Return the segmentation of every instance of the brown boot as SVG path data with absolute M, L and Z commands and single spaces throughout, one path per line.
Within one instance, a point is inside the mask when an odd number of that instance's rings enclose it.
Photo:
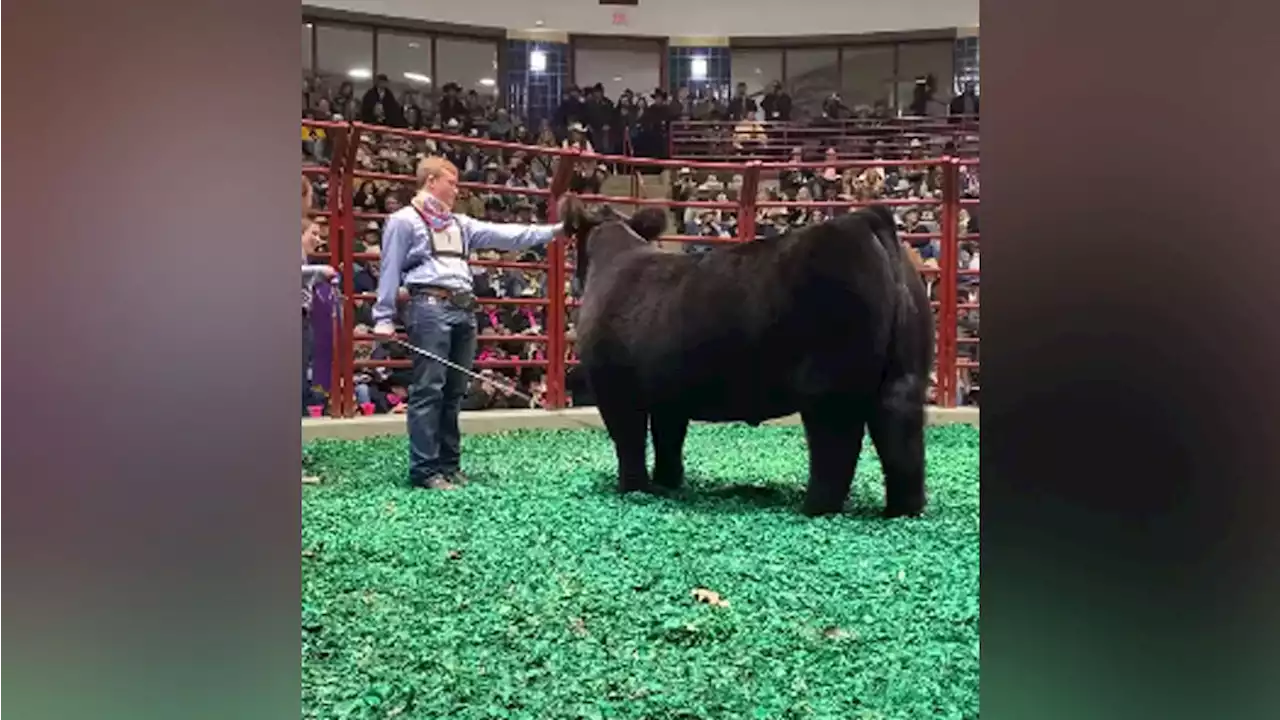
M 437 490 L 454 490 L 458 488 L 442 475 L 437 474 L 430 477 L 424 481 L 414 483 L 415 487 Z

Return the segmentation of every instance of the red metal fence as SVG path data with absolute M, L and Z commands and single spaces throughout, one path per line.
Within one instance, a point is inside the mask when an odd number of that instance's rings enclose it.
M 672 121 L 668 138 L 668 156 L 688 159 L 743 161 L 751 159 L 784 161 L 795 159 L 795 154 L 801 150 L 806 157 L 813 157 L 831 149 L 839 159 L 911 158 L 950 156 L 965 157 L 978 155 L 979 119 L 971 116 L 940 117 L 864 118 L 810 122 L 753 121 Z
M 936 206 L 940 232 L 903 234 L 903 241 L 940 239 L 939 268 L 921 271 L 938 288 L 933 306 L 938 319 L 936 403 L 947 407 L 956 405 L 958 369 L 978 366 L 969 359 L 958 365 L 957 346 L 972 340 L 957 337 L 957 313 L 977 308 L 959 301 L 958 277 L 978 272 L 958 269 L 959 236 L 957 219 L 960 209 L 977 201 L 961 197 L 961 168 L 976 166 L 977 160 L 943 157 L 900 160 L 838 160 L 834 162 L 802 162 L 661 160 L 628 156 L 586 155 L 571 149 L 526 146 L 463 136 L 371 126 L 358 123 L 327 123 L 303 121 L 303 127 L 326 134 L 331 160 L 328 166 L 303 165 L 303 174 L 329 177 L 325 210 L 312 213 L 329 222 L 329 253 L 323 256 L 341 273 L 344 306 L 335 340 L 330 415 L 337 417 L 355 416 L 354 376 L 358 368 L 408 366 L 409 360 L 356 360 L 355 343 L 374 341 L 374 336 L 355 333 L 355 302 L 373 302 L 374 296 L 353 291 L 354 263 L 378 260 L 377 253 L 355 253 L 357 220 L 384 219 L 384 214 L 363 212 L 354 208 L 353 196 L 356 185 L 370 179 L 413 185 L 413 176 L 361 170 L 356 161 L 362 133 L 523 152 L 527 157 L 548 156 L 555 161 L 548 189 L 499 186 L 463 181 L 458 186 L 476 191 L 533 196 L 547 201 L 548 221 L 554 223 L 559 198 L 567 192 L 577 163 L 592 160 L 632 172 L 632 197 L 581 194 L 585 202 L 696 208 L 736 212 L 739 218 L 737 236 L 728 238 L 670 234 L 659 240 L 703 244 L 738 242 L 756 237 L 757 211 L 779 208 L 855 207 L 877 202 L 889 205 Z M 569 239 L 559 238 L 548 246 L 545 263 L 473 260 L 472 266 L 534 270 L 546 273 L 547 298 L 478 298 L 481 307 L 508 305 L 542 306 L 546 312 L 543 335 L 487 336 L 483 340 L 541 343 L 545 348 L 544 360 L 477 360 L 476 367 L 508 368 L 539 367 L 546 369 L 547 405 L 557 409 L 569 403 L 565 382 L 566 370 L 573 364 L 566 332 L 567 309 L 578 304 L 564 292 L 571 268 L 567 263 Z M 872 201 L 834 201 L 758 200 L 761 177 L 772 177 L 781 171 L 889 167 L 942 168 L 942 198 L 880 199 Z M 675 200 L 638 197 L 638 167 L 675 170 L 679 168 L 743 175 L 737 201 Z M 978 241 L 977 234 L 967 234 L 965 242 Z

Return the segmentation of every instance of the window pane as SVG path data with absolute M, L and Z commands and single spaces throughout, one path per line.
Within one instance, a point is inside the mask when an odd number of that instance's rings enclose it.
M 427 94 L 434 86 L 434 69 L 431 65 L 431 37 L 380 30 L 378 34 L 377 51 L 377 72 L 387 76 L 394 96 L 405 106 L 413 105 L 422 106 L 422 96 Z
M 731 77 L 733 85 L 746 82 L 748 95 L 762 94 L 766 89 L 768 84 L 782 78 L 782 50 L 731 50 Z
M 877 101 L 882 101 L 888 106 L 892 106 L 892 92 L 894 77 L 894 49 L 890 44 L 881 46 L 867 46 L 847 47 L 843 49 L 842 75 L 840 92 L 845 105 L 851 109 L 864 105 L 873 107 Z
M 606 97 L 616 100 L 625 88 L 639 94 L 651 94 L 659 85 L 661 64 L 664 62 L 660 45 L 650 41 L 639 41 L 623 38 L 602 41 L 593 39 L 579 41 L 576 46 L 574 62 L 574 83 L 581 87 L 588 87 L 598 83 L 604 85 Z
M 657 47 L 643 50 L 629 49 L 608 49 L 580 48 L 576 50 L 574 66 L 576 78 L 574 83 L 582 87 L 588 87 L 598 83 L 604 85 L 606 97 L 616 99 L 625 90 L 630 89 L 633 93 L 648 94 L 659 86 L 661 56 Z
M 354 99 L 358 102 L 364 93 L 372 84 L 373 54 L 373 30 L 337 26 L 316 25 L 316 73 L 323 78 L 327 88 L 335 98 L 341 82 L 350 81 L 354 86 Z M 345 114 L 343 107 L 334 107 L 335 112 Z
M 444 37 L 438 37 L 436 55 L 438 65 L 433 81 L 433 87 L 442 87 L 446 83 L 453 82 L 461 86 L 464 95 L 473 89 L 482 96 L 493 96 L 497 91 L 497 43 L 493 41 L 479 40 L 468 40 Z
M 955 44 L 955 50 L 953 55 L 955 82 L 952 90 L 954 94 L 959 94 L 967 83 L 973 82 L 976 90 L 980 91 L 979 52 L 980 48 L 978 37 L 959 38 Z
M 820 116 L 823 101 L 839 86 L 838 50 L 834 48 L 812 48 L 810 49 L 787 49 L 786 54 L 786 68 L 787 76 L 785 86 L 792 99 L 793 119 Z
M 309 74 L 312 69 L 312 23 L 303 23 L 301 28 L 302 52 L 302 61 L 301 66 L 304 75 Z

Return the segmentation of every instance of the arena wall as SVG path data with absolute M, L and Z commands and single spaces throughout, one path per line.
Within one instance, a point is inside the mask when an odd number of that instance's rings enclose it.
M 552 0 L 546 3 L 499 0 L 473 0 L 461 3 L 438 0 L 308 0 L 307 6 L 364 14 L 443 23 L 522 29 L 542 28 L 573 33 L 666 36 L 712 35 L 719 36 L 847 35 L 929 29 L 977 27 L 979 20 L 979 0 L 844 0 L 792 0 L 768 2 L 744 2 L 732 0 L 637 0 L 635 5 L 606 4 L 598 0 Z

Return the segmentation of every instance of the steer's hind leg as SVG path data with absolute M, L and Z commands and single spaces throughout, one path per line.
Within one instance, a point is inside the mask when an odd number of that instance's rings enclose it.
M 684 468 L 682 458 L 683 447 L 689 423 L 688 418 L 668 412 L 655 411 L 650 418 L 650 422 L 654 446 L 654 460 L 653 482 L 662 488 L 671 489 L 679 488 L 684 482 Z
M 868 424 L 870 434 L 883 467 L 886 500 L 885 513 L 886 517 L 913 516 L 921 514 L 926 504 L 924 430 L 924 409 L 925 389 L 924 380 L 919 376 L 907 374 L 885 381 Z
M 841 512 L 849 494 L 862 444 L 865 424 L 865 403 L 850 401 L 846 403 L 826 403 L 823 407 L 802 412 L 801 417 L 805 431 L 809 454 L 810 476 L 803 507 L 804 514 L 812 516 L 834 514 Z

